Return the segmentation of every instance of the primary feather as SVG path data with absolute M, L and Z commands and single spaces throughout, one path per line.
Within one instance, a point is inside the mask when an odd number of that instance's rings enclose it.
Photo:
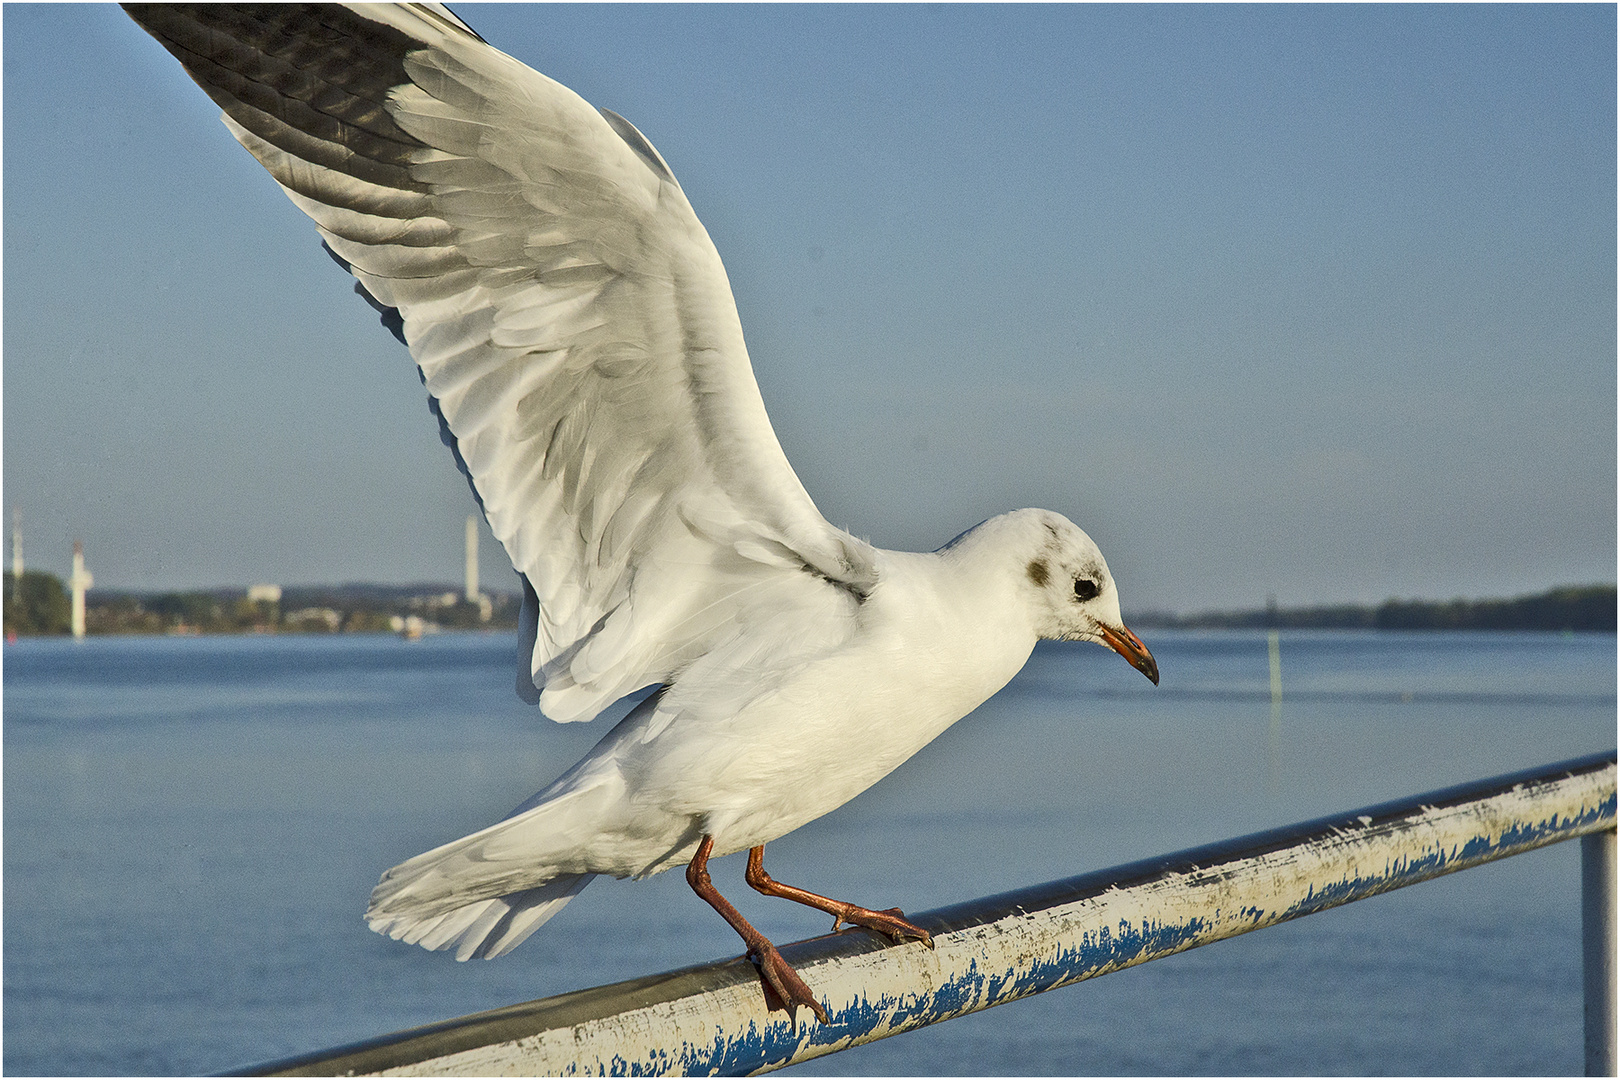
M 867 590 L 874 580 L 870 546 L 825 522 L 792 471 L 766 418 L 723 265 L 679 185 L 652 145 L 626 120 L 593 108 L 571 91 L 491 47 L 440 5 L 269 6 L 237 11 L 212 5 L 128 5 L 129 12 L 174 54 L 224 111 L 224 123 L 317 225 L 326 243 L 378 305 L 393 311 L 496 535 L 533 592 L 538 612 L 525 666 L 547 717 L 583 721 L 636 688 L 667 681 L 722 638 L 761 619 L 763 599 L 788 587 L 837 609 L 841 592 Z

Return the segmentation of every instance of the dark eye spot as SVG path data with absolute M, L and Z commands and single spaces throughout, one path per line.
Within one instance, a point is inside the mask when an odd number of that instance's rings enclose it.
M 1044 587 L 1050 578 L 1047 563 L 1041 559 L 1037 559 L 1028 564 L 1027 573 L 1030 580 L 1038 587 Z
M 1082 602 L 1091 600 L 1099 594 L 1100 589 L 1097 583 L 1089 579 L 1081 578 L 1075 581 L 1074 589 L 1076 597 Z

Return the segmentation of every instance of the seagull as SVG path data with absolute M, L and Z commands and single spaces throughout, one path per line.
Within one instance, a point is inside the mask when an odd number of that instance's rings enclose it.
M 600 874 L 639 878 L 684 864 L 689 885 L 739 933 L 759 970 L 768 1007 L 829 1015 L 802 978 L 712 884 L 708 860 L 747 850 L 746 883 L 900 942 L 933 943 L 900 909 L 870 910 L 775 881 L 762 865 L 765 845 L 862 793 L 1007 684 L 1042 639 L 1098 642 L 1158 683 L 1155 659 L 1121 620 L 1117 588 L 1098 546 L 1062 514 L 1026 508 L 986 520 L 929 554 L 881 550 L 826 521 L 792 470 L 766 416 L 723 263 L 665 160 L 636 126 L 490 46 L 441 4 L 346 5 L 125 5 L 223 110 L 222 122 L 314 222 L 325 246 L 411 353 L 453 454 L 524 586 L 518 692 L 554 722 L 585 722 L 619 699 L 653 688 L 580 762 L 496 824 L 412 858 L 383 874 L 365 912 L 370 929 L 463 959 L 507 954 Z

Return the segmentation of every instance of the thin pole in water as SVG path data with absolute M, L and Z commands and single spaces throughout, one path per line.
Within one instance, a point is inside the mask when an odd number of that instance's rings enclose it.
M 1278 612 L 1276 598 L 1273 594 L 1267 596 L 1268 651 L 1270 676 L 1271 709 L 1268 736 L 1270 790 L 1274 795 L 1279 789 L 1282 705 L 1282 682 L 1278 625 Z
M 1276 734 L 1280 726 L 1282 698 L 1282 676 L 1280 658 L 1280 645 L 1279 632 L 1274 629 L 1268 632 L 1268 649 L 1270 669 L 1270 688 L 1271 692 L 1273 733 Z

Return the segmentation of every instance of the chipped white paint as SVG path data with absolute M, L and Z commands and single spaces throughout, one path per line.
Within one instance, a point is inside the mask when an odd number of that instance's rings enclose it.
M 1611 754 L 1349 814 L 916 916 L 935 936 L 935 950 L 913 943 L 891 947 L 866 931 L 851 931 L 785 947 L 784 954 L 828 1006 L 833 1021 L 824 1027 L 802 1013 L 796 1030 L 783 1013 L 767 1013 L 757 977 L 740 959 L 514 1007 L 280 1065 L 292 1072 L 373 1071 L 395 1075 L 445 1075 L 742 1073 L 764 1071 L 1112 971 L 1564 839 L 1615 827 L 1615 765 Z

